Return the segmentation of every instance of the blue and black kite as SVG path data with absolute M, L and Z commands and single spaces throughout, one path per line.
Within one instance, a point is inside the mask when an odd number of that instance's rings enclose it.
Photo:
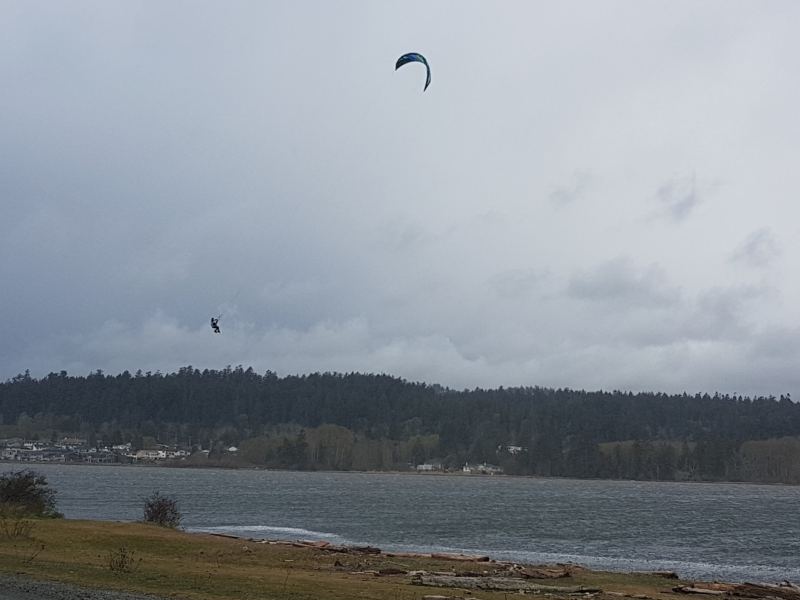
M 396 63 L 396 70 L 402 66 L 411 62 L 419 62 L 425 65 L 427 72 L 426 83 L 423 91 L 425 91 L 431 82 L 431 70 L 429 65 L 424 56 L 418 53 L 409 53 L 401 56 Z

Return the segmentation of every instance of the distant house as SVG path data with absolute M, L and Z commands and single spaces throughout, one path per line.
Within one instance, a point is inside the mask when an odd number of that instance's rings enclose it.
M 462 469 L 462 472 L 472 474 L 487 474 L 492 475 L 499 474 L 503 474 L 503 469 L 498 466 L 485 463 L 475 465 L 467 463 Z
M 61 445 L 68 447 L 86 446 L 87 440 L 82 438 L 72 437 L 65 437 L 60 441 Z
M 134 460 L 139 461 L 153 461 L 167 458 L 166 451 L 162 450 L 138 450 L 134 455 Z
M 43 455 L 43 453 L 39 451 L 23 450 L 18 453 L 16 460 L 24 462 L 41 462 Z
M 6 448 L 0 450 L 0 460 L 17 460 L 17 456 L 19 451 L 17 448 L 10 447 Z
M 93 453 L 88 453 L 84 455 L 83 460 L 88 463 L 93 464 L 111 464 L 117 462 L 116 456 L 110 452 L 97 452 Z
M 0 460 L 5 460 L 23 462 L 66 462 L 66 456 L 64 452 L 50 448 L 33 444 L 29 444 L 27 448 L 17 447 L 19 448 L 6 448 L 0 449 Z
M 420 464 L 415 466 L 416 472 L 429 472 L 442 471 L 443 467 L 441 463 L 435 462 L 426 463 Z
M 499 445 L 498 448 L 498 453 L 502 452 L 506 452 L 512 455 L 516 455 L 527 451 L 527 448 L 521 446 L 511 445 Z
M 62 463 L 66 462 L 67 458 L 66 454 L 62 451 L 54 450 L 47 450 L 42 453 L 41 461 L 46 462 L 53 462 Z

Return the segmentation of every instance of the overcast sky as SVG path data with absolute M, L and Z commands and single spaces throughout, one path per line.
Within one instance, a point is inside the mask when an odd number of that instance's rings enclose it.
M 64 369 L 73 374 L 241 365 L 284 374 L 320 371 L 379 372 L 457 388 L 533 385 L 575 388 L 800 395 L 800 35 L 800 4 L 794 0 L 539 2 L 404 1 L 71 1 L 0 0 L 0 379 L 28 369 L 37 376 Z M 396 58 L 411 50 L 425 54 L 432 68 L 432 84 L 423 94 L 424 66 L 412 63 L 394 71 Z M 212 333 L 208 318 L 221 312 L 221 335 Z

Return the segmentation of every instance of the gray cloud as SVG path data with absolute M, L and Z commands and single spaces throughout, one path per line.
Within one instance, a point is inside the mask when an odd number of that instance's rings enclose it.
M 548 272 L 535 269 L 517 269 L 497 273 L 489 279 L 489 285 L 502 297 L 515 297 L 526 296 L 538 289 L 541 289 L 549 277 Z
M 656 192 L 656 198 L 661 206 L 662 214 L 677 222 L 685 220 L 701 201 L 697 188 L 696 175 L 677 177 L 669 180 L 660 185 Z
M 745 342 L 753 332 L 753 325 L 749 321 L 748 308 L 754 303 L 764 300 L 770 291 L 747 285 L 735 285 L 724 288 L 714 288 L 703 291 L 699 294 L 688 316 L 681 329 L 686 338 L 699 341 L 728 341 Z
M 576 171 L 573 175 L 570 181 L 566 184 L 555 187 L 549 194 L 550 200 L 555 204 L 560 206 L 573 203 L 582 198 L 583 198 L 592 181 L 592 177 L 590 173 L 586 171 Z
M 767 265 L 780 254 L 780 247 L 772 232 L 767 228 L 762 228 L 753 232 L 741 243 L 738 246 L 731 256 L 732 261 L 744 264 L 751 267 L 763 267 Z
M 616 258 L 600 264 L 594 271 L 584 271 L 573 276 L 568 283 L 567 291 L 570 296 L 584 300 L 599 301 L 610 304 L 619 304 L 620 309 L 626 309 L 632 306 L 662 306 L 676 301 L 680 295 L 678 290 L 666 284 L 665 271 L 654 264 L 645 268 L 638 268 L 627 258 Z

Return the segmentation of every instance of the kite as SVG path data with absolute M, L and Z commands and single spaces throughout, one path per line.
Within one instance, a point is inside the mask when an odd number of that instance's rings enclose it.
M 429 65 L 424 56 L 418 53 L 408 53 L 403 55 L 397 60 L 395 69 L 396 70 L 402 66 L 411 62 L 419 62 L 425 65 L 427 72 L 426 82 L 423 91 L 425 91 L 431 82 L 431 70 Z

